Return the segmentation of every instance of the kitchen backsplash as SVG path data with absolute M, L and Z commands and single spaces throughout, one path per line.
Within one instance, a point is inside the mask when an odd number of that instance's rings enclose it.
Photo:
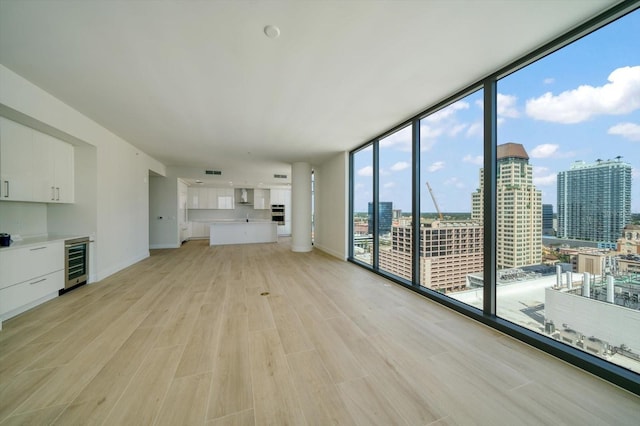
M 235 209 L 229 210 L 199 209 L 188 209 L 188 220 L 193 221 L 220 220 L 239 219 L 246 219 L 248 214 L 249 219 L 260 220 L 267 220 L 271 219 L 271 214 L 270 210 L 256 210 L 251 206 L 239 206 L 237 204 Z
M 47 234 L 47 205 L 43 203 L 13 202 L 13 201 L 0 202 L 0 232 L 7 233 L 14 235 L 18 234 L 24 237 L 38 235 Z

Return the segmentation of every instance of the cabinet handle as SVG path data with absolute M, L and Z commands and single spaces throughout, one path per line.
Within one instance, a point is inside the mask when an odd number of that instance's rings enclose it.
M 30 285 L 33 285 L 41 282 L 46 281 L 46 278 L 45 278 L 32 282 L 30 282 Z
M 58 187 L 56 187 L 57 195 L 56 200 L 59 201 L 60 199 L 60 188 Z
M 42 247 L 39 247 L 30 249 L 30 251 L 34 251 L 48 248 L 45 246 Z
M 52 201 L 55 200 L 55 189 L 53 185 L 51 188 L 51 199 Z
M 9 181 L 5 180 L 4 182 L 5 186 L 5 193 L 4 197 L 7 198 L 9 197 Z

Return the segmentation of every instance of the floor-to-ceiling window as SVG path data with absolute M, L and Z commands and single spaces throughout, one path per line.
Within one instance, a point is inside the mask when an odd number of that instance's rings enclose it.
M 358 261 L 369 265 L 373 265 L 373 251 L 374 247 L 373 234 L 373 216 L 371 210 L 373 203 L 373 147 L 370 145 L 351 154 L 352 168 L 351 167 L 352 176 L 352 203 L 353 207 L 351 216 L 352 220 L 352 258 Z
M 640 323 L 640 58 L 640 12 L 627 1 L 594 20 L 474 84 L 416 116 L 390 134 L 383 135 L 352 153 L 352 260 L 383 274 L 399 277 L 402 284 L 628 388 L 639 388 L 640 336 L 635 325 Z M 543 203 L 552 211 L 553 229 L 543 232 Z
M 462 301 L 482 309 L 483 233 L 481 202 L 481 169 L 483 162 L 483 90 L 478 90 L 420 120 L 420 220 L 419 235 L 420 241 L 419 286 L 455 297 L 456 293 L 463 292 L 468 296 Z
M 640 373 L 640 303 L 640 274 L 628 265 L 640 265 L 639 241 L 632 242 L 637 250 L 622 254 L 618 249 L 625 226 L 631 225 L 631 211 L 640 212 L 640 71 L 640 12 L 635 12 L 503 78 L 498 81 L 498 209 L 498 253 L 497 316 Z M 551 205 L 557 217 L 555 236 L 542 236 L 542 203 Z
M 412 280 L 412 141 L 411 125 L 379 140 L 379 166 L 378 170 L 379 182 L 378 220 L 379 242 L 378 258 L 379 270 L 392 274 L 410 281 Z

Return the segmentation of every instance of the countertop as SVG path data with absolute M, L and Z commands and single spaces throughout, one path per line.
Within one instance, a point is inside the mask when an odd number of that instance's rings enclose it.
M 204 223 L 208 223 L 212 225 L 230 225 L 245 224 L 249 225 L 254 224 L 276 224 L 278 223 L 270 220 L 253 220 L 249 219 L 249 221 L 243 220 L 221 221 L 209 221 Z
M 59 241 L 63 241 L 76 238 L 87 237 L 87 235 L 70 235 L 48 234 L 42 235 L 25 237 L 20 241 L 12 241 L 11 245 L 6 247 L 0 247 L 0 252 L 3 251 L 22 248 L 34 246 L 45 243 L 55 242 Z

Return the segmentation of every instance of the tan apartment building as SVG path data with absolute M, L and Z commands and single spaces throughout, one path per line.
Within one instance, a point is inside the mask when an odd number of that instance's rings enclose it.
M 420 227 L 420 284 L 425 287 L 445 293 L 458 291 L 466 289 L 466 274 L 483 271 L 483 251 L 482 247 L 483 229 L 479 221 L 441 221 L 437 220 Z M 411 280 L 411 249 L 412 231 L 410 227 L 397 226 L 392 228 L 392 241 L 388 250 L 380 250 L 379 260 L 380 268 Z
M 542 193 L 533 185 L 533 166 L 529 164 L 529 157 L 522 144 L 508 143 L 497 146 L 497 265 L 498 269 L 513 268 L 542 263 Z M 472 194 L 472 219 L 482 221 L 483 213 L 484 181 L 482 168 L 480 174 L 480 185 L 477 191 Z

